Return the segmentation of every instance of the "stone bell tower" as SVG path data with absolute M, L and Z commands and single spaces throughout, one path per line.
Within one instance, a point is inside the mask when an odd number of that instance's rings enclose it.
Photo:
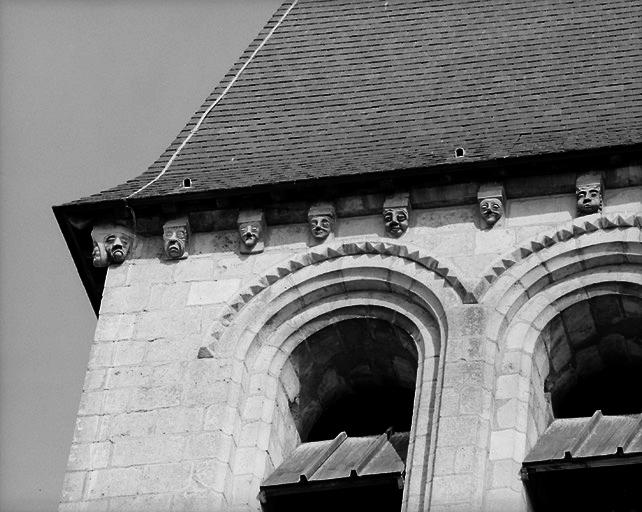
M 263 511 L 375 509 L 442 512 L 503 512 L 582 509 L 627 510 L 642 502 L 638 482 L 642 455 L 640 386 L 642 371 L 642 120 L 639 30 L 641 7 L 626 1 L 589 0 L 581 5 L 489 2 L 343 1 L 287 0 L 173 142 L 145 173 L 115 188 L 53 209 L 98 317 L 59 511 Z

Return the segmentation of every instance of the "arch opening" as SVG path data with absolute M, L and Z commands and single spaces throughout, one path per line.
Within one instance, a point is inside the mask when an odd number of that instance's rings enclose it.
M 545 390 L 550 396 L 554 418 L 584 417 L 591 416 L 597 409 L 606 415 L 634 414 L 642 412 L 642 395 L 633 391 L 642 388 L 642 298 L 611 294 L 596 296 L 572 305 L 551 320 L 539 336 L 546 347 L 549 358 L 550 371 L 545 381 Z
M 280 372 L 280 396 L 287 396 L 287 408 L 282 406 L 275 425 L 277 431 L 289 430 L 298 436 L 298 447 L 261 485 L 264 511 L 298 511 L 304 502 L 311 510 L 325 510 L 338 507 L 343 510 L 359 509 L 365 505 L 383 510 L 401 510 L 408 454 L 412 450 L 410 436 L 416 404 L 415 393 L 419 362 L 419 351 L 415 340 L 403 326 L 403 319 L 378 308 L 364 309 L 347 317 L 340 314 L 329 315 L 326 325 L 304 337 L 293 349 Z M 295 486 L 287 479 L 293 471 L 299 481 Z M 286 402 L 277 395 L 277 404 Z
M 608 292 L 589 296 L 564 308 L 548 322 L 538 337 L 535 354 L 546 352 L 548 372 L 532 372 L 531 391 L 538 404 L 537 395 L 548 397 L 548 420 L 531 436 L 538 440 L 526 457 L 522 472 L 534 511 L 561 511 L 575 508 L 600 512 L 641 510 L 642 497 L 639 482 L 642 477 L 642 444 L 634 441 L 642 424 L 642 399 L 637 391 L 642 385 L 642 300 L 641 296 Z
M 615 510 L 598 506 L 597 494 L 609 495 L 625 478 L 610 479 L 614 486 L 606 494 L 605 477 L 595 478 L 596 485 L 590 484 L 586 471 L 597 476 L 597 468 L 588 469 L 574 482 L 565 478 L 580 474 L 579 467 L 592 459 L 583 449 L 595 445 L 591 440 L 601 438 L 592 435 L 605 427 L 622 435 L 603 437 L 610 442 L 619 439 L 620 445 L 609 448 L 608 462 L 616 465 L 622 461 L 622 453 L 642 451 L 629 442 L 642 424 L 642 410 L 632 395 L 639 386 L 635 379 L 641 371 L 639 364 L 641 315 L 639 306 L 642 295 L 638 229 L 612 230 L 600 216 L 600 224 L 583 230 L 576 225 L 533 243 L 533 252 L 524 247 L 518 264 L 509 261 L 510 272 L 501 270 L 482 296 L 481 304 L 494 304 L 494 311 L 488 323 L 489 339 L 498 342 L 496 383 L 493 407 L 493 422 L 490 439 L 490 472 L 511 467 L 512 471 L 485 484 L 484 507 L 488 510 L 507 508 L 526 511 L 580 509 L 577 499 L 580 495 L 590 510 Z M 620 485 L 623 497 L 627 493 L 626 485 Z M 540 251 L 537 258 L 528 255 Z M 581 234 L 581 240 L 570 242 Z
M 315 333 L 299 344 L 289 358 L 300 383 L 298 396 L 289 405 L 302 441 L 314 441 L 333 438 L 343 431 L 349 436 L 361 436 L 381 434 L 391 427 L 396 432 L 409 431 L 411 426 L 418 357 L 417 350 L 410 335 L 400 328 L 385 320 L 374 318 L 354 318 L 332 324 Z
M 302 455 L 305 459 L 317 449 L 347 449 L 355 444 L 368 443 L 373 445 L 353 452 L 362 454 L 346 475 L 330 477 L 347 485 L 362 483 L 382 477 L 394 488 L 395 503 L 405 511 L 422 507 L 432 480 L 433 461 L 438 420 L 438 390 L 441 386 L 448 325 L 447 305 L 461 305 L 462 299 L 452 287 L 443 285 L 440 278 L 431 269 L 396 255 L 351 254 L 302 266 L 286 278 L 275 280 L 261 295 L 260 300 L 252 300 L 224 323 L 213 324 L 211 352 L 226 352 L 234 358 L 235 379 L 240 383 L 236 402 L 240 415 L 232 420 L 237 448 L 230 453 L 233 480 L 252 479 L 247 491 L 232 494 L 232 503 L 255 500 L 257 491 L 264 506 L 292 482 L 282 482 L 283 472 Z M 332 350 L 332 343 L 315 352 L 317 375 L 314 387 L 300 378 L 305 360 L 296 359 L 313 345 L 321 347 L 315 334 L 327 328 L 342 331 L 341 337 L 348 337 L 347 319 L 358 321 L 352 331 L 366 336 L 348 358 L 349 350 Z M 352 408 L 350 404 L 367 402 L 369 396 L 370 403 L 387 412 L 373 428 L 376 419 L 373 415 L 365 421 L 367 428 L 349 429 L 333 420 Z M 306 466 L 296 471 L 294 491 L 315 489 L 329 478 L 315 463 L 309 479 L 318 481 L 310 486 Z M 384 448 L 396 462 L 393 471 L 373 473 L 369 461 Z M 347 369 L 332 375 L 326 372 L 328 357 L 333 355 Z M 330 437 L 338 429 L 351 431 L 346 443 Z M 325 385 L 323 402 L 311 392 Z M 409 426 L 412 433 L 384 431 L 390 426 L 398 430 Z M 380 407 L 385 393 L 390 407 Z M 302 474 L 308 483 L 300 484 Z M 380 369 L 389 363 L 394 368 Z M 357 421 L 363 415 L 353 414 Z

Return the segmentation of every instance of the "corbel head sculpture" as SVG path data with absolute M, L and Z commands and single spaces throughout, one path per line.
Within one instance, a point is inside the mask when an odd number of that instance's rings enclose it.
M 308 221 L 311 233 L 314 239 L 320 242 L 328 238 L 329 235 L 333 233 L 336 216 L 335 209 L 333 205 L 329 203 L 318 203 L 311 206 L 308 213 Z
M 576 181 L 576 187 L 577 209 L 579 215 L 586 215 L 601 212 L 603 204 L 603 192 L 604 188 L 601 174 L 597 173 L 588 173 L 578 177 Z
M 92 253 L 92 262 L 94 267 L 103 267 L 108 266 L 109 262 L 105 246 L 103 242 L 99 242 L 94 239 L 94 245 Z
M 246 210 L 240 212 L 237 221 L 238 230 L 240 237 L 240 252 L 245 254 L 262 252 L 264 247 L 262 236 L 265 230 L 265 219 L 263 211 L 259 210 Z
M 187 217 L 179 218 L 167 221 L 163 226 L 163 233 L 164 251 L 167 258 L 172 259 L 180 259 L 188 257 L 188 249 L 190 230 L 189 221 Z
M 477 195 L 480 214 L 487 227 L 492 227 L 504 216 L 505 208 L 504 210 L 505 198 L 504 189 L 502 185 L 498 183 L 481 184 Z
M 386 232 L 393 237 L 399 237 L 407 231 L 409 223 L 410 208 L 409 193 L 400 193 L 389 197 L 384 201 L 383 210 L 383 216 Z
M 129 229 L 123 226 L 115 225 L 98 225 L 92 231 L 92 238 L 94 242 L 94 248 L 92 254 L 93 265 L 98 267 L 105 266 L 110 263 L 121 264 L 127 257 L 133 245 L 135 238 L 134 233 Z

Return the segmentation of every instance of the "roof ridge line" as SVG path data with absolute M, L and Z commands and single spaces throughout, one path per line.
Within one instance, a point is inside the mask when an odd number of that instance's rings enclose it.
M 603 416 L 601 410 L 596 410 L 593 415 L 589 419 L 577 436 L 574 442 L 570 448 L 564 453 L 564 458 L 572 458 L 579 449 L 584 443 L 588 437 L 592 432 L 597 424 L 599 423 Z
M 225 88 L 206 110 L 201 116 L 196 124 L 190 131 L 190 132 L 166 163 L 161 171 L 150 181 L 126 197 L 127 200 L 142 191 L 162 177 L 169 168 L 178 155 L 196 133 L 206 118 L 213 109 L 223 98 L 253 59 L 267 42 L 298 2 L 298 0 L 293 0 L 291 4 L 248 58 L 230 81 Z
M 333 439 L 317 458 L 311 461 L 301 472 L 299 481 L 303 483 L 308 482 L 311 478 L 339 447 L 347 439 L 347 435 L 345 431 L 342 431 Z

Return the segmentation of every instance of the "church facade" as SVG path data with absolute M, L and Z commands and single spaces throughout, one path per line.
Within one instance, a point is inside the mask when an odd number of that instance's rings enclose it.
M 284 4 L 159 160 L 137 178 L 115 188 L 53 209 L 98 317 L 59 511 L 144 511 L 357 510 L 356 504 L 411 512 L 586 510 L 639 510 L 642 453 L 642 258 L 641 5 L 629 2 L 545 3 L 298 0 Z

